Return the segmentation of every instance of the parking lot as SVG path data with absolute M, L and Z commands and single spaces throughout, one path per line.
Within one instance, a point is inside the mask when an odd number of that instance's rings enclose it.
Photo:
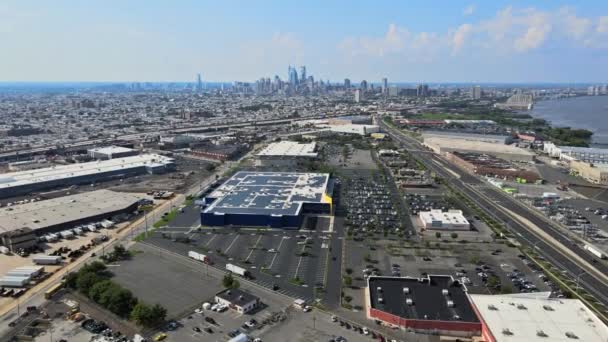
M 334 239 L 333 234 L 321 231 L 314 231 L 310 232 L 298 231 L 243 229 L 207 229 L 191 232 L 186 242 L 176 242 L 157 233 L 151 238 L 147 242 L 185 256 L 191 250 L 207 255 L 211 260 L 214 267 L 225 270 L 225 265 L 230 263 L 247 269 L 254 281 L 263 286 L 296 298 L 301 298 L 307 300 L 315 300 L 315 287 L 325 287 L 327 265 L 334 261 L 330 249 L 330 239 Z

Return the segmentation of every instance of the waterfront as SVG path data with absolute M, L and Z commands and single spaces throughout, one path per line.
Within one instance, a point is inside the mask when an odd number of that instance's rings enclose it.
M 533 117 L 540 118 L 550 121 L 553 126 L 579 128 L 588 129 L 594 133 L 593 138 L 593 144 L 608 144 L 608 96 L 584 96 L 572 98 L 549 100 L 537 102 L 530 113 Z

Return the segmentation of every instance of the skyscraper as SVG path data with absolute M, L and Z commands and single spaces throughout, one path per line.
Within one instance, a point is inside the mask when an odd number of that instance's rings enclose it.
M 289 82 L 291 86 L 295 87 L 298 83 L 298 75 L 295 67 L 292 68 L 290 65 L 288 68 L 288 82 Z
M 198 92 L 202 92 L 203 86 L 202 81 L 202 77 L 200 73 L 198 73 L 197 76 L 197 80 L 196 91 Z
M 480 86 L 478 85 L 471 88 L 471 95 L 473 99 L 481 99 L 482 95 L 482 90 Z
M 388 92 L 388 82 L 387 78 L 383 78 L 382 81 L 382 93 L 384 94 Z
M 351 83 L 350 79 L 346 78 L 344 80 L 344 86 L 347 90 L 348 89 L 351 87 Z
M 360 84 L 360 87 L 358 87 L 364 91 L 366 91 L 368 88 L 368 84 L 366 80 L 362 80 Z
M 356 89 L 355 91 L 354 98 L 355 102 L 358 103 L 364 100 L 364 91 L 360 89 Z
M 305 83 L 307 79 L 306 72 L 306 66 L 301 66 L 300 69 L 300 82 Z

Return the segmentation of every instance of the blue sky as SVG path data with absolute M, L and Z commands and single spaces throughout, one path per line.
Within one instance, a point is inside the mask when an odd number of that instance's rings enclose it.
M 310 74 L 325 80 L 340 81 L 347 77 L 356 82 L 363 79 L 374 82 L 388 76 L 389 81 L 424 82 L 608 82 L 608 1 L 400 1 L 333 1 L 329 0 L 289 1 L 196 1 L 114 0 L 66 1 L 0 0 L 0 81 L 190 81 L 198 71 L 209 81 L 255 80 L 261 77 L 286 76 L 288 65 L 306 65 Z

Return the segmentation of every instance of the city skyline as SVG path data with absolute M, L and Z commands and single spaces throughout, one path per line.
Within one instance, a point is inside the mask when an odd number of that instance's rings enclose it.
M 265 75 L 284 77 L 285 65 L 306 66 L 320 79 L 337 81 L 347 79 L 380 82 L 386 76 L 390 82 L 463 83 L 571 83 L 604 82 L 608 77 L 605 66 L 608 56 L 608 4 L 597 1 L 549 3 L 544 1 L 486 3 L 466 1 L 441 1 L 431 8 L 420 2 L 406 3 L 352 4 L 338 1 L 329 4 L 313 2 L 298 6 L 272 1 L 263 6 L 230 2 L 219 4 L 188 2 L 165 4 L 158 2 L 92 2 L 85 5 L 74 1 L 61 1 L 52 5 L 40 2 L 7 1 L 0 5 L 0 36 L 4 43 L 3 62 L 0 66 L 0 81 L 26 81 L 191 82 L 198 71 L 205 75 L 205 82 L 254 81 Z

